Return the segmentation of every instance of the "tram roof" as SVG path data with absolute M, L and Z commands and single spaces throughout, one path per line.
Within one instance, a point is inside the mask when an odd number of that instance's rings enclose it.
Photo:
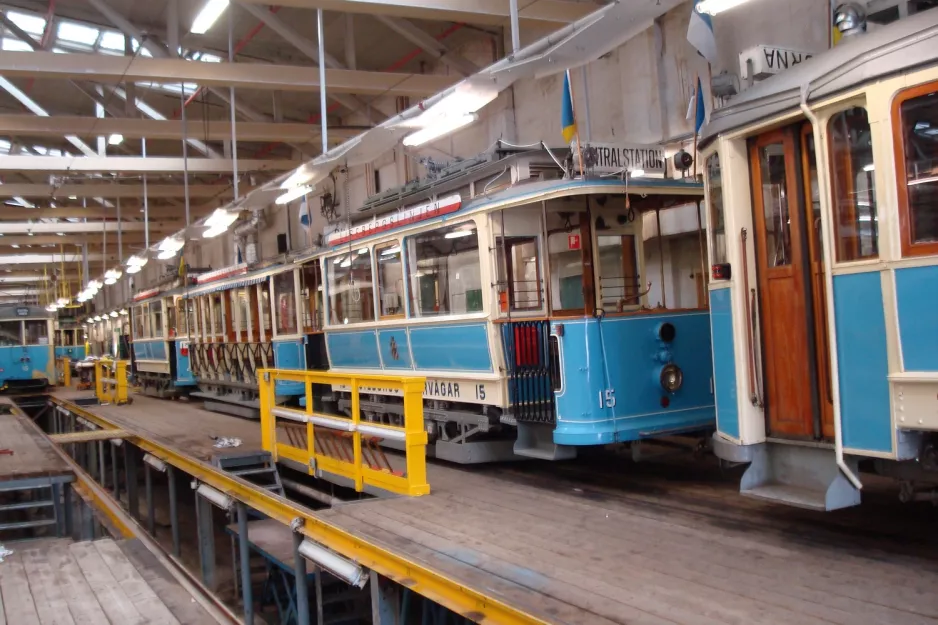
M 807 60 L 748 89 L 733 100 L 731 104 L 713 112 L 710 122 L 705 126 L 700 139 L 700 148 L 704 147 L 719 135 L 795 109 L 800 106 L 802 89 L 808 89 L 808 101 L 815 101 L 859 85 L 935 62 L 938 58 L 938 8 L 933 8 L 844 41 L 835 47 Z

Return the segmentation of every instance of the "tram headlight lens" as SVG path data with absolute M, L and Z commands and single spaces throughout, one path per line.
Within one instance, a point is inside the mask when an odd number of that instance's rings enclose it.
M 660 376 L 660 382 L 662 387 L 667 391 L 672 393 L 675 392 L 681 388 L 683 381 L 683 372 L 677 365 L 669 364 L 662 368 Z

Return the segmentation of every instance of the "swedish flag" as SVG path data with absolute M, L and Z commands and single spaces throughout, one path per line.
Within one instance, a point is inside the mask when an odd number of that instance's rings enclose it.
M 564 141 L 569 144 L 573 140 L 577 130 L 573 107 L 573 103 L 569 70 L 564 73 L 564 80 L 562 94 L 561 125 Z

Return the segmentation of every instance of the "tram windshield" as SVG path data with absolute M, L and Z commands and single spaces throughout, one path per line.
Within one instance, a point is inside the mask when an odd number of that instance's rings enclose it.
M 15 321 L 0 321 L 0 346 L 17 346 L 22 344 L 22 325 L 20 320 Z
M 24 324 L 26 339 L 25 344 L 30 345 L 49 345 L 48 323 L 44 320 L 26 320 Z

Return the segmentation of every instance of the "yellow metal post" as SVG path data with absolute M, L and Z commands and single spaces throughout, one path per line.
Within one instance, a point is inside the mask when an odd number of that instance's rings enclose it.
M 310 461 L 315 458 L 315 432 L 312 422 L 307 421 L 306 427 L 307 441 L 307 461 L 306 463 L 308 474 L 315 475 L 314 463 Z M 313 403 L 312 380 L 308 379 L 305 383 L 306 412 L 307 418 L 313 416 Z
M 429 494 L 429 485 L 427 480 L 425 456 L 428 437 L 424 424 L 423 405 L 423 390 L 425 385 L 423 381 L 411 378 L 403 381 L 404 421 L 405 435 L 405 450 L 406 468 L 408 479 L 409 495 L 413 496 Z
M 278 459 L 276 444 L 276 429 L 275 418 L 271 411 L 272 405 L 271 397 L 272 393 L 271 385 L 273 384 L 273 377 L 270 370 L 263 369 L 258 372 L 259 399 L 261 419 L 262 448 L 270 452 L 274 461 Z
M 95 393 L 99 402 L 105 401 L 104 397 L 105 397 L 103 382 L 104 376 L 104 371 L 103 362 L 99 360 L 95 362 Z
M 356 491 L 363 492 L 364 484 L 364 480 L 362 472 L 362 461 L 361 434 L 358 428 L 360 420 L 360 397 L 358 381 L 354 378 L 350 378 L 351 398 L 351 415 L 353 424 L 355 428 L 353 432 L 353 447 L 355 475 L 355 485 Z

